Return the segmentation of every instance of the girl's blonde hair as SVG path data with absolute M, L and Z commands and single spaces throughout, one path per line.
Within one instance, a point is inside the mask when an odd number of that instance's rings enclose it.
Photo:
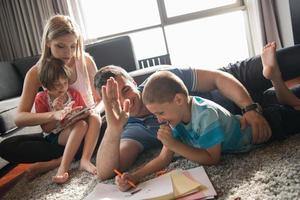
M 51 57 L 51 52 L 49 47 L 47 46 L 48 42 L 49 42 L 58 37 L 68 34 L 72 34 L 76 36 L 77 40 L 75 55 L 76 58 L 80 60 L 83 64 L 85 68 L 86 67 L 85 54 L 83 44 L 83 38 L 77 25 L 69 16 L 61 15 L 54 15 L 49 19 L 44 28 L 41 45 L 41 49 L 42 51 L 41 56 L 39 62 L 38 62 L 40 66 L 44 66 L 47 61 L 47 59 Z

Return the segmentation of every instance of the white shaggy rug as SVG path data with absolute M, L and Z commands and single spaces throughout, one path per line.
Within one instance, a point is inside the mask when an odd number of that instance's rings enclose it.
M 246 154 L 228 155 L 223 156 L 222 160 L 218 166 L 205 166 L 205 169 L 218 194 L 218 199 L 235 199 L 239 197 L 242 199 L 296 199 L 300 199 L 300 133 L 280 142 L 274 142 L 263 147 Z M 82 171 L 77 170 L 78 163 L 73 163 L 70 174 L 71 178 L 66 184 L 62 185 L 53 184 L 50 179 L 55 174 L 56 170 L 51 171 L 37 178 L 33 181 L 29 182 L 23 177 L 2 199 L 13 200 L 20 199 L 24 200 L 31 199 L 65 200 L 70 199 L 82 199 L 90 193 L 99 181 L 96 177 Z M 183 158 L 177 158 L 170 164 L 169 169 L 180 168 L 185 169 L 195 167 L 198 165 Z M 154 152 L 147 152 L 138 160 L 136 165 L 139 165 L 156 153 Z M 114 182 L 112 179 L 104 182 Z

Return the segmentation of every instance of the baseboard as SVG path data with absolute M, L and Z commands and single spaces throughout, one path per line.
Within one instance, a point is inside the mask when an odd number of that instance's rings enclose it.
M 7 164 L 0 169 L 0 178 L 2 178 L 4 176 L 12 169 L 17 165 L 15 164 L 7 163 L 9 164 Z
M 9 164 L 10 163 L 0 157 L 0 170 Z

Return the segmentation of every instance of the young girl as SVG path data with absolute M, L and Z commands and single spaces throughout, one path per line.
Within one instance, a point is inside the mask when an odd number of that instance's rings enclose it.
M 43 125 L 56 120 L 52 112 L 37 113 L 31 112 L 36 94 L 42 85 L 39 79 L 39 72 L 42 66 L 46 63 L 48 58 L 53 57 L 62 60 L 67 68 L 70 70 L 70 87 L 79 91 L 86 105 L 90 106 L 101 100 L 93 86 L 93 78 L 97 69 L 94 62 L 90 56 L 84 52 L 83 39 L 77 26 L 68 16 L 60 15 L 55 15 L 49 19 L 44 29 L 42 40 L 42 50 L 40 60 L 27 73 L 24 82 L 23 89 L 15 120 L 16 125 L 20 127 L 27 126 Z M 9 162 L 20 163 L 35 163 L 29 169 L 27 174 L 29 178 L 33 178 L 39 174 L 55 168 L 60 164 L 60 158 L 63 153 L 63 148 L 57 144 L 50 144 L 40 135 L 27 135 L 25 136 L 17 136 L 9 138 L 5 141 L 7 151 L 10 154 L 5 157 Z M 98 139 L 101 122 L 100 116 L 96 113 L 91 113 L 87 120 L 87 132 L 84 141 L 84 146 L 82 156 L 80 163 L 80 168 L 94 174 L 96 173 L 96 168 L 90 161 L 94 149 Z M 16 152 L 22 152 L 22 159 Z M 86 118 L 87 114 L 81 118 Z M 17 148 L 12 150 L 9 148 Z
M 69 68 L 65 67 L 63 61 L 55 58 L 53 58 L 46 61 L 45 65 L 41 69 L 39 74 L 42 85 L 45 90 L 37 94 L 35 100 L 35 109 L 37 113 L 53 112 L 53 121 L 41 125 L 41 127 L 45 133 L 45 137 L 48 142 L 61 145 L 65 147 L 61 162 L 56 175 L 52 178 L 53 182 L 60 183 L 66 182 L 69 176 L 68 170 L 77 150 L 79 149 L 80 144 L 87 132 L 88 125 L 84 119 L 82 119 L 75 121 L 70 125 L 66 127 L 60 132 L 55 131 L 60 123 L 61 123 L 72 114 L 72 107 L 86 107 L 85 103 L 78 91 L 69 87 L 69 82 L 71 73 Z

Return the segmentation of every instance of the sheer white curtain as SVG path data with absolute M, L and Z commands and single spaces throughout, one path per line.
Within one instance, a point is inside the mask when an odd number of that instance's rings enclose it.
M 21 0 L 0 0 L 0 19 L 1 17 L 0 26 L 1 31 L 0 38 L 0 61 L 7 61 L 12 60 L 18 58 L 29 56 L 36 55 L 40 53 L 40 46 L 43 28 L 46 21 L 49 17 L 55 14 L 69 14 L 67 0 Z
M 276 41 L 277 45 L 277 49 L 282 47 L 282 41 L 278 24 L 277 17 L 276 8 L 276 4 L 274 0 L 244 0 L 247 8 L 249 19 L 250 31 L 253 40 L 253 44 L 254 54 L 260 54 L 263 46 L 269 42 Z
M 67 5 L 67 9 L 69 13 L 70 17 L 74 19 L 78 25 L 82 34 L 84 39 L 87 39 L 86 25 L 84 17 L 83 12 L 80 1 L 78 0 L 65 0 Z

